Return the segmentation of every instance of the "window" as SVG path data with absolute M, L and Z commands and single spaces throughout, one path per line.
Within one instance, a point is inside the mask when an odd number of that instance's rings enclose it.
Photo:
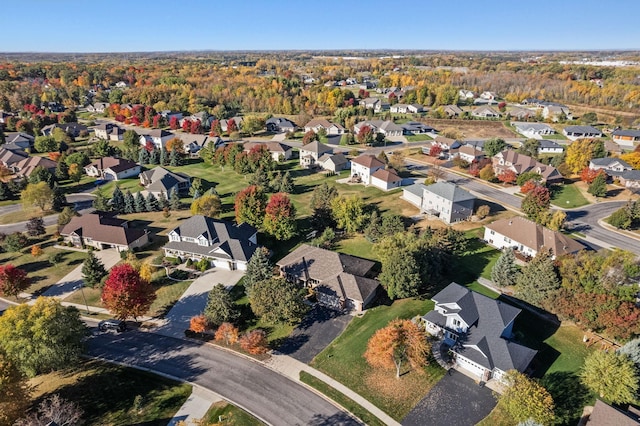
M 456 326 L 458 326 L 462 323 L 457 319 L 453 319 L 453 324 Z
M 495 231 L 491 230 L 490 233 L 490 235 L 495 235 Z

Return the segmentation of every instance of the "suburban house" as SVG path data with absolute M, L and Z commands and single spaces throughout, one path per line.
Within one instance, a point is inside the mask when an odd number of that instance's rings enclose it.
M 382 111 L 382 105 L 383 103 L 381 99 L 373 97 L 368 97 L 370 98 L 366 98 L 359 101 L 359 105 L 364 107 L 366 109 L 372 109 L 376 112 L 378 112 Z
M 616 177 L 620 182 L 624 186 L 628 188 L 635 189 L 640 189 L 640 170 L 628 170 L 630 171 L 625 171 Z
M 369 120 L 367 121 L 360 122 L 354 125 L 354 131 L 355 135 L 359 134 L 362 128 L 366 126 L 371 128 L 374 133 L 381 133 L 387 137 L 394 136 L 402 136 L 403 132 L 404 132 L 403 128 L 398 125 L 396 125 L 393 121 L 389 120 L 384 121 L 380 120 Z
M 288 119 L 279 117 L 270 117 L 266 122 L 266 128 L 268 132 L 283 133 L 294 132 L 297 127 L 295 123 Z
M 14 116 L 14 114 L 9 112 L 7 112 L 0 110 L 0 123 L 4 124 L 9 118 Z
M 448 224 L 468 220 L 473 214 L 476 197 L 453 183 L 441 181 L 430 185 L 426 185 L 419 183 L 415 184 L 403 189 L 403 193 L 402 198 L 420 209 L 420 211 L 436 217 Z
M 243 147 L 245 152 L 249 152 L 253 149 L 257 147 L 263 147 L 269 151 L 271 155 L 273 160 L 277 162 L 288 160 L 292 157 L 292 147 L 279 142 L 246 142 Z
M 362 154 L 351 160 L 351 177 L 354 179 L 359 179 L 363 184 L 367 185 L 371 184 L 371 175 L 378 170 L 385 169 L 386 164 L 373 155 L 367 154 Z
M 327 135 L 340 135 L 346 133 L 345 128 L 339 124 L 330 122 L 327 119 L 317 118 L 313 119 L 306 124 L 304 128 L 305 132 L 313 131 L 317 134 L 323 128 Z
M 15 165 L 27 158 L 30 158 L 27 152 L 20 150 L 7 149 L 5 145 L 0 145 L 0 165 L 9 169 L 13 174 L 16 170 Z
M 598 138 L 603 137 L 603 133 L 599 130 L 592 126 L 586 126 L 576 125 L 574 126 L 568 126 L 563 129 L 563 134 L 569 139 L 573 141 L 584 138 Z
M 418 122 L 414 121 L 410 121 L 401 125 L 404 134 L 422 134 L 429 133 L 436 134 L 437 130 L 430 126 L 423 123 Z
M 93 127 L 94 131 L 95 137 L 106 140 L 118 141 L 123 140 L 124 130 L 115 124 L 111 123 L 104 123 Z
M 618 144 L 627 147 L 632 148 L 636 144 L 640 142 L 640 130 L 623 130 L 619 129 L 613 131 L 611 135 L 612 140 Z
M 236 129 L 239 130 L 242 128 L 243 119 L 244 118 L 240 116 L 236 116 L 229 119 L 223 119 L 219 121 L 221 129 L 224 132 L 229 132 L 229 122 L 233 120 L 235 124 Z
M 489 106 L 480 106 L 482 107 L 475 108 L 472 112 L 472 116 L 474 117 L 490 119 L 498 118 L 502 115 Z
M 198 158 L 200 150 L 203 148 L 212 140 L 214 141 L 214 146 L 218 146 L 215 143 L 222 140 L 218 137 L 211 137 L 205 134 L 204 135 L 198 134 L 182 133 L 184 134 L 174 135 L 174 137 L 179 139 L 182 141 L 184 153 L 188 155 L 191 158 Z
M 380 286 L 379 282 L 371 278 L 372 270 L 376 262 L 304 244 L 276 263 L 282 276 L 289 281 L 313 289 L 320 304 L 337 309 L 346 309 L 361 312 L 375 299 L 377 291 Z
M 445 344 L 450 346 L 456 367 L 464 370 L 480 381 L 485 382 L 491 379 L 500 381 L 508 370 L 526 371 L 537 352 L 514 341 L 513 325 L 521 310 L 503 302 L 470 290 L 456 283 L 451 283 L 432 298 L 435 304 L 434 310 L 430 311 L 421 318 L 428 333 L 443 338 Z
M 486 91 L 480 94 L 480 98 L 487 100 L 493 100 L 497 99 L 498 95 L 494 92 Z
M 350 169 L 350 161 L 341 153 L 333 154 L 325 153 L 318 159 L 317 163 L 322 169 L 338 173 L 339 171 Z
M 459 92 L 459 99 L 466 100 L 475 98 L 475 94 L 471 91 L 470 90 L 460 89 Z
M 550 155 L 561 154 L 564 150 L 563 146 L 555 142 L 550 140 L 543 139 L 539 140 L 538 151 L 537 149 L 539 155 L 546 155 L 544 154 Z
M 540 123 L 516 122 L 512 122 L 511 124 L 517 132 L 528 138 L 541 139 L 545 136 L 554 134 L 555 130 L 550 126 L 548 124 Z
M 543 118 L 547 119 L 550 118 L 555 122 L 559 121 L 564 114 L 564 118 L 572 121 L 573 117 L 568 107 L 560 104 L 548 104 L 543 106 L 542 113 Z
M 593 170 L 604 170 L 608 174 L 612 174 L 608 172 L 619 173 L 633 169 L 633 167 L 623 160 L 618 158 L 612 157 L 608 157 L 604 158 L 597 158 L 590 160 L 589 164 L 589 168 Z
M 141 134 L 139 139 L 140 143 L 143 147 L 149 147 L 151 146 L 161 150 L 164 149 L 166 142 L 176 137 L 173 133 L 162 129 L 152 129 L 149 133 L 145 134 Z
M 521 121 L 526 120 L 527 120 L 536 116 L 536 111 L 530 109 L 517 107 L 511 107 L 508 112 L 508 116 L 509 116 L 516 119 Z
M 148 193 L 152 193 L 157 197 L 160 193 L 164 193 L 165 197 L 169 197 L 175 187 L 178 193 L 185 193 L 189 189 L 191 184 L 190 177 L 184 174 L 172 172 L 162 167 L 157 167 L 139 174 L 141 183 L 145 188 Z
M 35 137 L 28 134 L 20 132 L 6 132 L 5 135 L 5 147 L 10 144 L 18 147 L 23 150 L 28 150 L 33 148 Z
M 387 169 L 379 169 L 371 174 L 371 185 L 376 187 L 385 191 L 401 187 L 403 180 L 397 173 L 394 169 L 391 168 Z
M 458 117 L 462 115 L 463 114 L 463 110 L 456 105 L 446 105 L 442 107 L 445 114 L 450 117 Z
M 424 111 L 424 107 L 419 104 L 395 104 L 390 107 L 390 112 L 395 113 L 410 113 L 414 114 L 419 113 Z
M 245 223 L 238 225 L 231 222 L 200 215 L 195 215 L 181 222 L 179 226 L 171 230 L 167 234 L 169 241 L 163 248 L 165 255 L 179 258 L 183 260 L 190 259 L 194 261 L 205 259 L 209 260 L 212 266 L 228 270 L 245 270 L 248 262 L 258 247 L 257 238 L 257 229 Z
M 63 130 L 67 134 L 75 138 L 79 136 L 81 132 L 87 132 L 88 128 L 84 125 L 80 124 L 76 122 L 66 123 L 63 124 L 59 123 L 55 123 L 50 125 L 44 126 L 41 130 L 42 136 L 51 136 L 54 129 L 59 128 Z
M 478 150 L 473 146 L 469 145 L 465 145 L 459 148 L 457 152 L 457 156 L 462 159 L 470 163 L 477 160 L 484 158 L 484 154 L 482 150 Z
M 99 249 L 115 248 L 119 252 L 141 247 L 149 243 L 149 235 L 146 230 L 130 228 L 127 220 L 117 218 L 115 212 L 99 212 L 87 213 L 80 216 L 73 217 L 69 223 L 62 228 L 60 235 L 64 237 L 65 241 L 70 242 L 76 247 L 90 246 Z
M 510 247 L 516 251 L 527 257 L 535 257 L 538 252 L 543 249 L 550 249 L 554 258 L 561 255 L 572 254 L 584 249 L 584 246 L 575 240 L 559 232 L 551 230 L 524 217 L 518 216 L 499 220 L 485 226 L 484 240 L 490 245 L 499 249 Z
M 588 416 L 586 423 L 583 423 L 584 417 L 579 424 L 583 424 L 586 426 L 640 426 L 640 410 L 631 405 L 628 406 L 627 411 L 617 408 L 607 404 L 599 399 L 596 399 L 596 401 L 591 412 Z
M 299 154 L 300 166 L 304 168 L 310 168 L 318 166 L 318 162 L 319 158 L 326 154 L 332 154 L 334 149 L 318 141 L 314 141 L 299 148 Z
M 27 157 L 14 164 L 12 168 L 16 177 L 21 178 L 28 178 L 34 170 L 38 167 L 42 167 L 46 169 L 53 174 L 54 174 L 57 167 L 57 162 L 45 157 L 33 156 L 35 157 Z
M 448 158 L 452 158 L 456 156 L 459 148 L 463 146 L 463 143 L 457 140 L 438 135 L 431 143 L 431 147 L 439 147 L 442 151 L 443 156 Z M 430 147 L 423 147 L 422 152 L 428 155 L 430 151 Z
M 160 115 L 169 123 L 171 119 L 175 117 L 177 121 L 182 120 L 183 116 L 182 112 L 178 112 L 169 110 L 164 110 L 160 112 Z
M 106 109 L 110 108 L 110 103 L 98 102 L 91 105 L 87 106 L 87 111 L 91 112 L 104 113 Z
M 99 178 L 97 179 L 111 180 L 115 181 L 128 178 L 137 177 L 141 171 L 141 166 L 135 162 L 130 160 L 114 157 L 101 157 L 84 167 L 85 173 L 89 176 Z
M 544 182 L 551 183 L 561 182 L 563 178 L 559 171 L 555 167 L 541 163 L 534 159 L 526 155 L 520 154 L 513 150 L 505 150 L 495 155 L 492 159 L 493 167 L 496 177 L 507 170 L 512 170 L 517 175 L 531 171 L 539 174 Z

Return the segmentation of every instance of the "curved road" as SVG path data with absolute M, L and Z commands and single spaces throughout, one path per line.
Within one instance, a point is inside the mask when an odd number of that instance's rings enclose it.
M 74 204 L 75 210 L 82 213 L 86 210 L 91 208 L 94 196 L 86 193 L 80 193 L 78 194 L 72 194 L 66 195 L 67 203 Z M 9 234 L 17 232 L 22 232 L 26 230 L 27 221 L 20 222 L 4 225 L 0 225 L 0 233 Z M 13 205 L 4 206 L 0 208 L 0 215 L 23 209 L 21 204 L 15 204 Z M 45 226 L 53 225 L 57 223 L 57 213 L 52 215 L 44 216 L 43 219 Z
M 109 333 L 98 333 L 94 332 L 87 340 L 89 355 L 107 360 L 145 368 L 195 383 L 213 391 L 271 425 L 360 425 L 353 418 L 310 390 L 267 368 L 258 363 L 210 346 L 145 332 L 129 331 L 117 335 Z

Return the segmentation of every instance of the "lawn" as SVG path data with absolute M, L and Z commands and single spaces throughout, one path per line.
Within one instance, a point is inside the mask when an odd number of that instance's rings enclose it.
M 84 412 L 83 418 L 87 425 L 125 425 L 165 426 L 181 406 L 191 394 L 191 386 L 179 383 L 148 373 L 133 369 L 118 366 L 94 360 L 80 361 L 78 366 L 66 370 L 38 376 L 30 381 L 36 388 L 33 397 L 34 408 L 44 398 L 57 393 L 63 398 L 77 403 Z M 137 396 L 140 403 L 134 403 Z
M 502 252 L 482 242 L 478 237 L 485 231 L 482 227 L 464 232 L 468 239 L 466 252 L 452 259 L 451 267 L 446 269 L 447 278 L 450 280 L 466 286 L 476 282 L 478 277 L 489 279 L 493 266 Z
M 408 142 L 416 142 L 431 141 L 432 139 L 431 137 L 425 134 L 418 134 L 414 135 L 406 135 L 405 138 L 406 138 Z
M 228 426 L 257 426 L 265 424 L 253 416 L 245 411 L 233 405 L 223 401 L 221 401 L 213 404 L 203 418 L 205 424 Z
M 379 260 L 373 249 L 374 244 L 369 241 L 361 234 L 358 234 L 350 238 L 341 240 L 337 244 L 336 251 L 346 254 L 359 257 L 376 261 Z
M 559 207 L 566 208 L 571 208 L 580 207 L 589 204 L 588 200 L 583 196 L 575 185 L 572 182 L 571 184 L 557 185 L 552 191 L 551 203 Z
M 0 215 L 0 225 L 11 224 L 19 222 L 28 220 L 31 218 L 41 216 L 46 216 L 56 213 L 52 211 L 48 211 L 42 212 L 41 208 L 31 207 L 26 209 L 21 209 L 11 212 Z
M 361 395 L 396 419 L 401 420 L 422 398 L 429 390 L 444 374 L 444 370 L 434 363 L 420 372 L 414 371 L 406 372 L 399 380 L 395 378 L 395 372 L 370 368 L 363 357 L 369 338 L 379 329 L 385 326 L 392 320 L 398 318 L 411 318 L 417 315 L 422 315 L 433 309 L 434 303 L 428 300 L 405 299 L 396 301 L 389 306 L 378 306 L 368 310 L 364 316 L 352 320 L 347 329 L 311 362 L 312 366 L 327 374 Z

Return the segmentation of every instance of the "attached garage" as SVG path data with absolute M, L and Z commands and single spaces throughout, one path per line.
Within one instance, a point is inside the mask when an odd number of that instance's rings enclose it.
M 486 369 L 478 364 L 469 360 L 461 355 L 457 354 L 456 359 L 457 365 L 462 368 L 469 372 L 475 376 L 479 379 L 483 379 Z

